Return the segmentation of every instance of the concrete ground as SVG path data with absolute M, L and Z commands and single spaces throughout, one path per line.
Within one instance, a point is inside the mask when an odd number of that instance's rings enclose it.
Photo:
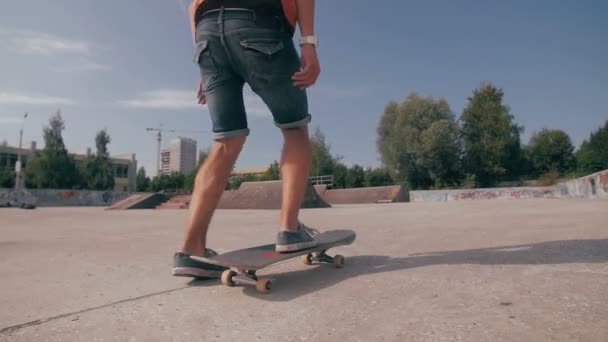
M 217 281 L 194 281 L 170 276 L 172 254 L 181 240 L 187 210 L 104 211 L 98 208 L 41 208 L 33 211 L 0 209 L 0 341 L 604 341 L 608 340 L 608 201 L 545 199 L 413 203 L 345 206 L 302 211 L 303 221 L 319 229 L 352 228 L 359 234 L 353 245 L 335 249 L 346 256 L 346 268 L 337 270 L 329 265 L 306 266 L 296 259 L 264 269 L 261 274 L 275 278 L 273 292 L 264 296 L 247 287 L 226 288 Z M 221 252 L 273 241 L 278 211 L 224 211 L 217 212 L 209 238 L 210 246 Z

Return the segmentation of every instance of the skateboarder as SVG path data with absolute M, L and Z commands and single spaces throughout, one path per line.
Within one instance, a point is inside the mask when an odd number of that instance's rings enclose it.
M 228 182 L 229 176 L 249 133 L 243 99 L 243 87 L 246 82 L 264 101 L 272 113 L 275 125 L 280 129 L 284 138 L 283 152 L 280 165 L 282 178 L 282 203 L 276 245 L 277 252 L 291 252 L 315 246 L 316 231 L 303 225 L 297 217 L 306 191 L 311 160 L 311 148 L 308 132 L 308 125 L 311 119 L 308 109 L 306 89 L 315 83 L 320 72 L 316 48 L 319 40 L 314 34 L 314 0 L 193 0 L 190 9 L 190 18 L 196 53 L 195 60 L 199 66 L 202 78 L 198 95 L 199 103 L 208 105 L 214 133 L 214 143 L 207 159 L 198 172 L 190 206 L 190 216 L 181 250 L 174 255 L 173 276 L 219 277 L 226 268 L 195 260 L 189 256 L 210 257 L 218 254 L 206 246 L 206 235 L 213 213 Z M 300 30 L 301 59 L 298 55 L 293 40 L 296 24 Z

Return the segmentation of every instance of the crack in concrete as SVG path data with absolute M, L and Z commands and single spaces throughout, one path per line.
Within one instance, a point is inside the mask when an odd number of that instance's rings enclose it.
M 9 334 L 16 331 L 27 327 L 40 325 L 45 323 L 67 317 L 74 315 L 85 313 L 121 304 L 151 297 L 158 295 L 165 294 L 185 289 L 192 286 L 183 286 L 185 287 L 176 288 L 153 293 L 144 295 L 138 297 L 130 298 L 95 307 L 85 309 L 78 311 L 72 312 L 37 320 L 24 323 L 3 328 L 0 330 L 0 334 Z

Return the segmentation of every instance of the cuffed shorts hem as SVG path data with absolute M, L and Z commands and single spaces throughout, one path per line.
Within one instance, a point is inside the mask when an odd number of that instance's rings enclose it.
M 250 134 L 250 130 L 247 128 L 243 129 L 241 129 L 229 131 L 221 132 L 215 132 L 213 136 L 214 140 L 224 140 L 237 137 L 243 136 L 247 136 Z
M 275 124 L 278 128 L 285 129 L 296 128 L 308 125 L 311 121 L 311 115 L 309 114 L 308 116 L 303 119 L 294 122 L 286 123 L 279 123 L 275 122 Z

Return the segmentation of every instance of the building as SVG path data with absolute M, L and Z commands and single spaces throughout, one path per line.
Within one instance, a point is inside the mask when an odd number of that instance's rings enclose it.
M 165 149 L 161 152 L 161 166 L 160 175 L 169 175 L 173 173 L 179 173 L 185 175 L 189 174 L 197 167 L 197 142 L 190 138 L 181 137 L 172 140 L 169 148 Z
M 130 155 L 125 155 L 111 156 L 110 159 L 114 175 L 114 191 L 135 192 L 136 190 L 137 161 L 135 158 L 135 153 Z M 20 148 L 9 146 L 3 143 L 0 147 L 0 169 L 6 169 L 15 170 L 15 166 L 17 162 Z M 31 161 L 36 152 L 41 152 L 41 150 L 36 148 L 36 143 L 32 142 L 29 148 L 21 148 L 22 169 L 24 173 L 28 166 L 28 162 Z M 91 150 L 87 149 L 87 153 L 71 154 L 77 164 L 83 161 L 87 156 L 91 154 Z

